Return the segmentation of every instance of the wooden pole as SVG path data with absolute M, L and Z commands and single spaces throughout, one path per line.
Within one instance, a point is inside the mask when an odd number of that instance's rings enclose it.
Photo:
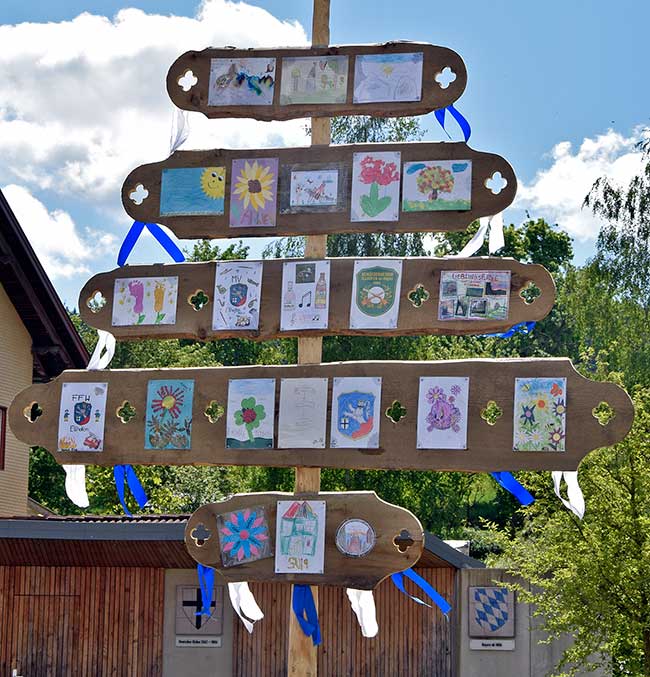
M 317 648 L 313 646 L 312 639 L 303 633 L 292 610 L 290 609 L 288 656 L 288 675 L 298 677 L 317 677 Z M 313 7 L 312 34 L 312 46 L 328 46 L 330 37 L 330 0 L 314 0 Z M 295 492 L 320 492 L 321 468 L 295 467 Z M 322 357 L 322 337 L 306 337 L 298 339 L 298 364 L 320 363 Z M 311 145 L 329 144 L 331 140 L 330 135 L 330 117 L 311 117 Z M 326 257 L 327 235 L 306 237 L 305 258 L 322 259 Z M 312 585 L 311 589 L 318 610 L 318 587 Z

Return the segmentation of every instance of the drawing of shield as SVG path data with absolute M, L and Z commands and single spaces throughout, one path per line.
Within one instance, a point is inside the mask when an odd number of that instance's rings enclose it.
M 373 394 L 355 391 L 356 392 L 344 393 L 338 396 L 337 407 L 337 428 L 340 433 L 352 439 L 360 439 L 370 434 L 373 428 L 375 397 Z
M 356 304 L 361 312 L 372 317 L 378 317 L 388 312 L 394 306 L 399 275 L 397 271 L 384 267 L 376 266 L 360 270 L 357 274 L 357 285 Z
M 92 405 L 88 402 L 78 402 L 80 403 L 75 403 L 73 412 L 74 422 L 78 425 L 84 425 L 89 423 L 92 409 Z
M 230 304 L 234 307 L 241 307 L 246 303 L 247 299 L 248 285 L 241 283 L 237 283 L 230 286 L 229 294 Z

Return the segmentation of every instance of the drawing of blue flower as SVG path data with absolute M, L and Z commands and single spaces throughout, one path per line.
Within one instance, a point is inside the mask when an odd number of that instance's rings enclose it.
M 260 555 L 269 537 L 265 516 L 249 509 L 231 513 L 229 520 L 225 521 L 220 533 L 223 552 L 240 562 L 244 560 L 257 559 Z

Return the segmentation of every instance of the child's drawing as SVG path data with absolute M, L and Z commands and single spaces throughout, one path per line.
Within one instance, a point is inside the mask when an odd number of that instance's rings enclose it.
M 323 171 L 291 171 L 290 202 L 290 207 L 307 207 L 314 206 L 319 207 L 336 205 L 338 200 L 338 170 L 327 170 Z
M 336 535 L 336 544 L 339 551 L 348 556 L 353 557 L 362 557 L 367 554 L 374 548 L 376 541 L 376 536 L 374 530 L 370 524 L 364 520 L 360 519 L 348 519 L 341 524 L 337 530 Z
M 327 410 L 328 378 L 286 378 L 281 380 L 278 432 L 278 448 L 325 448 L 325 443 Z
M 276 77 L 276 58 L 264 58 L 258 57 L 233 59 L 221 58 L 215 58 L 211 60 L 208 105 L 213 106 L 244 105 L 269 105 L 273 103 L 274 88 Z
M 467 449 L 467 439 L 469 377 L 420 377 L 417 422 L 417 449 Z
M 283 105 L 323 103 L 321 104 L 345 103 L 347 96 L 348 66 L 348 56 L 324 56 L 322 57 L 284 57 L 282 63 L 282 75 L 280 103 Z
M 277 501 L 276 538 L 275 573 L 315 573 L 320 574 L 324 572 L 325 526 L 326 510 L 326 501 L 303 500 Z
M 441 272 L 438 320 L 480 320 L 490 319 L 503 320 L 508 319 L 511 271 L 472 271 L 455 270 Z
M 180 168 L 166 168 L 162 170 L 161 181 L 160 216 L 192 215 L 223 215 L 226 177 L 226 167 L 214 166 L 212 167 Z
M 222 564 L 225 568 L 247 563 L 270 557 L 273 555 L 268 524 L 264 506 L 254 506 L 253 507 L 222 514 L 216 516 Z
M 330 446 L 334 448 L 378 448 L 381 404 L 381 377 L 337 377 L 333 379 L 332 402 L 332 414 L 330 436 Z
M 351 221 L 398 221 L 399 205 L 400 172 L 401 152 L 378 152 L 376 153 L 354 153 L 351 194 Z
M 176 324 L 176 316 L 178 285 L 178 277 L 144 277 L 142 278 L 116 278 L 114 285 L 112 320 L 112 326 Z
M 173 449 L 182 450 L 191 448 L 191 433 L 193 414 L 193 400 L 194 380 L 152 380 L 148 382 L 147 391 L 145 442 L 145 449 Z
M 284 262 L 283 267 L 281 321 L 281 331 L 289 331 L 301 329 L 326 329 L 328 325 L 330 273 L 330 261 L 293 262 Z
M 262 284 L 263 262 L 243 262 L 217 261 L 216 266 L 213 317 L 213 330 L 257 330 L 259 326 L 259 318 Z
M 397 327 L 401 286 L 402 268 L 402 261 L 389 259 L 362 259 L 355 260 L 350 315 L 350 328 L 357 328 L 389 329 Z
M 423 54 L 419 53 L 403 53 L 358 55 L 355 60 L 354 93 L 354 103 L 417 101 L 421 100 L 422 86 Z
M 105 415 L 108 383 L 77 383 L 67 382 L 62 384 L 61 388 L 60 409 L 58 431 L 58 451 L 72 451 L 99 452 L 103 451 L 104 439 Z
M 433 160 L 425 162 L 408 162 L 404 164 L 403 183 L 402 210 L 406 212 L 467 210 L 471 209 L 471 180 L 472 164 L 471 160 L 437 161 Z
M 271 378 L 261 379 L 231 379 L 229 383 L 227 413 L 227 429 L 226 448 L 243 449 L 268 449 L 273 448 L 274 416 L 275 412 L 275 379 Z
M 278 168 L 278 158 L 265 158 L 263 159 L 237 159 L 232 162 L 232 179 L 230 205 L 230 227 L 261 226 L 276 226 L 276 211 Z
M 561 452 L 565 451 L 567 393 L 566 378 L 515 378 L 514 414 L 514 432 L 513 451 L 552 451 Z

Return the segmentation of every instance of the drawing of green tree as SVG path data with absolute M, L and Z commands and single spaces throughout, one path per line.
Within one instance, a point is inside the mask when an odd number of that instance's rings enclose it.
M 250 442 L 254 444 L 255 438 L 252 432 L 260 426 L 262 420 L 266 419 L 266 413 L 264 405 L 256 403 L 255 397 L 248 397 L 241 400 L 241 409 L 235 412 L 235 423 L 239 426 L 244 425 Z

